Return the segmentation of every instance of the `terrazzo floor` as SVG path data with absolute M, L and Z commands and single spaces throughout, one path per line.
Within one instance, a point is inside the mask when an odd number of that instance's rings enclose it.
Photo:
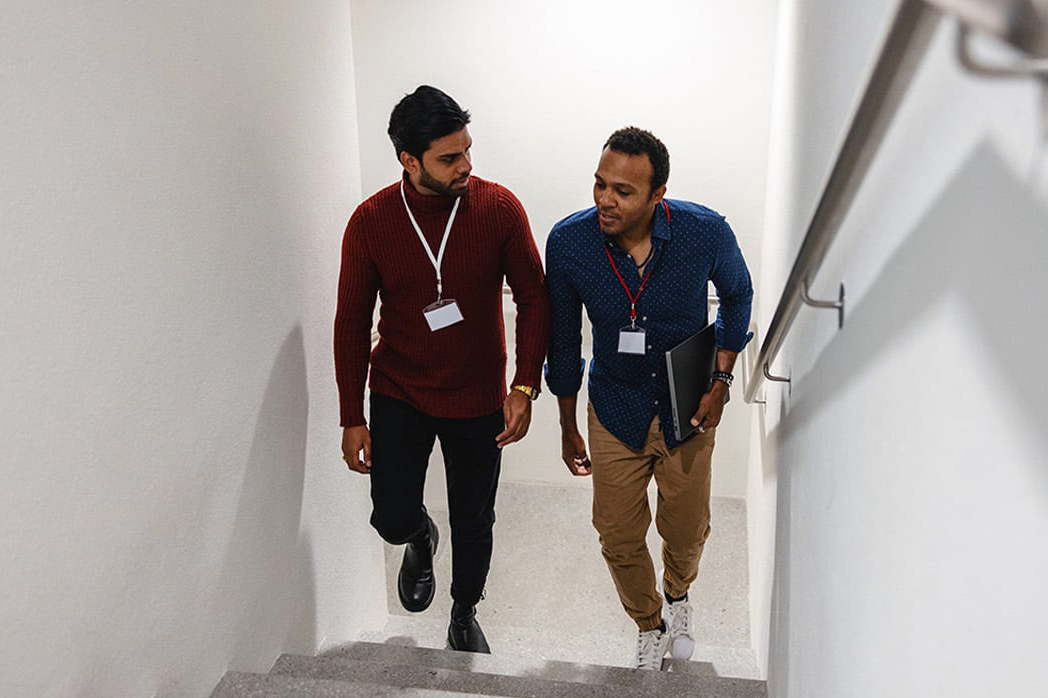
M 495 545 L 485 598 L 478 607 L 478 619 L 495 654 L 627 667 L 634 651 L 637 628 L 623 611 L 599 549 L 597 535 L 590 522 L 590 487 L 504 482 L 500 486 L 496 508 Z M 741 499 L 714 497 L 712 504 L 713 527 L 691 595 L 697 648 L 691 662 L 677 664 L 674 670 L 747 678 L 761 678 L 749 638 L 745 504 Z M 441 540 L 436 560 L 437 594 L 431 608 L 414 615 L 401 608 L 394 589 L 403 548 L 385 546 L 389 619 L 383 631 L 365 633 L 358 639 L 395 644 L 442 648 L 446 646 L 447 619 L 450 611 L 450 536 L 446 511 L 431 504 L 430 512 L 440 528 Z M 658 571 L 659 541 L 653 525 L 647 538 Z M 653 503 L 654 484 L 649 492 Z

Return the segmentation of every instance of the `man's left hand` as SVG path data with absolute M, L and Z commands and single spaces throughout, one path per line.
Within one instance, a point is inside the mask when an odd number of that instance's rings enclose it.
M 700 433 L 708 429 L 716 428 L 721 420 L 728 388 L 724 382 L 718 380 L 713 382 L 711 389 L 702 397 L 697 411 L 690 421 L 693 427 L 697 427 Z
M 520 390 L 511 390 L 504 403 L 503 409 L 506 427 L 496 438 L 498 449 L 523 438 L 527 434 L 531 419 L 531 399 Z

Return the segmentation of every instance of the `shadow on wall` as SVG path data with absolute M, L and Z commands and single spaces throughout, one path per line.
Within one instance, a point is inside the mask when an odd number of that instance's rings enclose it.
M 932 307 L 948 296 L 957 297 L 972 320 L 975 335 L 1001 362 L 984 368 L 1000 376 L 1002 395 L 997 404 L 1015 403 L 1028 421 L 1029 433 L 1037 434 L 1048 451 L 1048 435 L 1042 427 L 1048 420 L 1048 404 L 1042 399 L 1048 389 L 1048 376 L 1041 365 L 1041 349 L 1048 340 L 1048 331 L 1041 319 L 1043 299 L 1048 297 L 1048 280 L 1042 266 L 1048 258 L 1048 208 L 1030 189 L 1030 185 L 1017 179 L 991 145 L 984 143 L 975 149 L 903 245 L 894 253 L 864 299 L 849 314 L 847 327 L 821 352 L 810 373 L 820 378 L 789 408 L 789 422 L 802 426 L 829 400 L 846 390 L 882 352 L 911 327 L 924 321 Z M 934 361 L 934 347 L 929 347 L 929 361 Z M 929 400 L 948 399 L 937 394 Z
M 957 299 L 971 322 L 971 337 L 984 345 L 988 355 L 1001 358 L 997 365 L 983 367 L 1000 380 L 1000 395 L 993 405 L 972 405 L 974 410 L 996 409 L 1000 405 L 1015 404 L 1011 412 L 1027 420 L 1024 431 L 1040 441 L 1042 452 L 1048 451 L 1048 435 L 1042 427 L 1048 420 L 1048 404 L 1043 400 L 1048 384 L 1039 356 L 1048 336 L 1039 308 L 1048 294 L 1048 279 L 1041 268 L 1048 257 L 1048 209 L 1026 182 L 1020 181 L 988 143 L 976 147 L 902 245 L 896 250 L 862 301 L 849 312 L 847 325 L 820 353 L 795 401 L 782 397 L 783 420 L 766 436 L 765 450 L 782 438 L 783 424 L 789 422 L 792 437 L 805 434 L 805 428 L 833 400 L 843 394 L 901 337 L 928 318 L 945 298 Z M 781 561 L 791 552 L 790 525 L 778 525 L 776 533 L 776 570 L 772 599 L 771 656 L 778 658 L 770 667 L 769 685 L 784 690 L 790 685 L 790 580 Z M 794 472 L 779 466 L 777 506 L 781 518 L 807 505 L 792 493 Z M 958 375 L 956 395 L 927 395 L 921 402 L 934 406 L 938 401 L 963 399 L 963 376 Z M 893 419 L 920 419 L 920 405 L 902 404 Z M 1048 492 L 1048 470 L 1038 469 L 1042 489 Z M 795 464 L 807 468 L 834 465 L 802 462 Z M 928 362 L 935 362 L 935 346 L 928 346 Z M 795 444 L 795 451 L 807 452 L 803 444 Z M 947 438 L 949 434 L 941 433 L 928 438 Z M 919 377 L 924 367 L 913 368 Z
M 215 600 L 214 623 L 227 626 L 235 643 L 229 658 L 229 669 L 265 670 L 284 649 L 312 654 L 315 648 L 316 606 L 312 551 L 308 541 L 299 536 L 306 456 L 309 398 L 302 328 L 296 325 L 282 345 L 269 376 L 259 414 L 239 498 L 238 507 Z

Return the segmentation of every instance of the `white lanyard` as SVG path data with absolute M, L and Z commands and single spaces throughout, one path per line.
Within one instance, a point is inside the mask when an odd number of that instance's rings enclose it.
M 461 197 L 456 197 L 452 210 L 448 219 L 438 254 L 435 258 L 431 249 L 407 202 L 403 181 L 401 179 L 400 190 L 407 214 L 436 272 L 437 288 L 437 299 L 441 300 L 442 291 L 441 278 L 441 270 L 442 262 L 451 229 L 456 216 Z

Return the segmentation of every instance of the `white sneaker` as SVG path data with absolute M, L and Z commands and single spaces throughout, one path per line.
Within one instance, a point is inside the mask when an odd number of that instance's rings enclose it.
M 668 650 L 670 635 L 657 628 L 653 630 L 638 633 L 636 657 L 633 664 L 633 668 L 644 670 L 661 670 L 663 658 Z
M 670 650 L 674 659 L 690 659 L 694 651 L 695 643 L 692 632 L 691 621 L 692 609 L 686 598 L 672 603 L 668 603 L 668 630 L 666 634 L 670 637 Z

